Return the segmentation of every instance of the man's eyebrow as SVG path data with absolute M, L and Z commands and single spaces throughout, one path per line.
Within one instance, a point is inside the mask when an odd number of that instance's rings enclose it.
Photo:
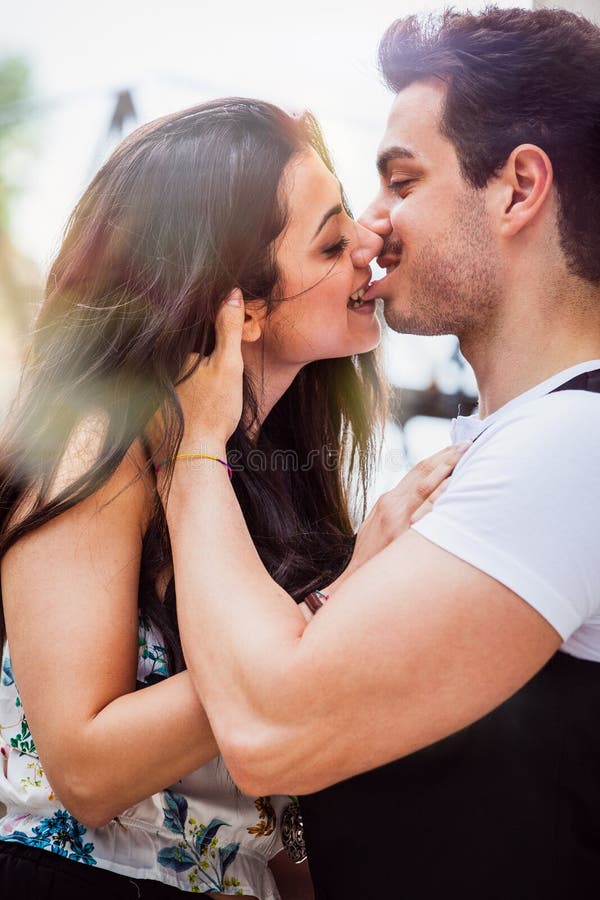
M 314 235 L 312 240 L 314 240 L 320 232 L 331 217 L 338 215 L 344 210 L 341 204 L 337 204 L 325 213 Z
M 386 174 L 388 162 L 398 159 L 415 159 L 417 155 L 411 150 L 405 147 L 398 146 L 394 146 L 386 149 L 379 154 L 376 163 L 378 172 L 382 177 Z

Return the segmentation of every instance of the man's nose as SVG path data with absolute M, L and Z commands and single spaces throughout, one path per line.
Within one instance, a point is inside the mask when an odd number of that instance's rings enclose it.
M 384 204 L 380 202 L 380 198 L 376 197 L 373 201 L 364 211 L 358 219 L 358 223 L 367 229 L 384 238 L 393 231 L 388 210 Z

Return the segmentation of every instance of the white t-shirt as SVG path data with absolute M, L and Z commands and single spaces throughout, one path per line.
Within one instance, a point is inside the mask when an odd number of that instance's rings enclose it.
M 453 422 L 453 439 L 457 442 L 479 437 L 457 465 L 446 491 L 435 504 L 433 511 L 412 527 L 422 536 L 503 583 L 535 608 L 560 634 L 564 642 L 561 649 L 579 658 L 600 661 L 600 394 L 579 390 L 548 393 L 580 373 L 600 368 L 600 360 L 593 360 L 564 370 L 506 404 L 487 419 L 460 416 Z

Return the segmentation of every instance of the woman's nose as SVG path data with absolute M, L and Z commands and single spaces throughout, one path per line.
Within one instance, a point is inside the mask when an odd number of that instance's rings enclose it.
M 351 256 L 354 266 L 358 268 L 364 268 L 376 257 L 381 253 L 383 242 L 382 238 L 359 221 L 357 224 L 357 239 L 356 244 L 352 251 Z

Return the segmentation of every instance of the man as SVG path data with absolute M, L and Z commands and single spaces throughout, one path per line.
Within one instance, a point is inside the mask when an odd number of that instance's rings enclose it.
M 382 38 L 381 65 L 395 98 L 379 154 L 380 192 L 361 220 L 386 241 L 380 262 L 388 272 L 365 296 L 384 298 L 386 320 L 394 329 L 425 334 L 456 333 L 479 381 L 480 418 L 457 420 L 455 437 L 475 439 L 431 513 L 330 591 L 332 597 L 309 624 L 263 570 L 250 541 L 227 479 L 206 468 L 176 470 L 168 508 L 185 655 L 232 776 L 248 793 L 307 793 L 352 778 L 302 800 L 311 865 L 318 898 L 390 897 L 495 900 L 597 896 L 600 889 L 600 560 L 600 461 L 600 29 L 564 11 L 511 10 L 471 15 L 445 14 L 439 22 L 397 21 Z M 222 313 L 214 369 L 199 376 L 216 382 L 232 369 L 241 323 L 239 308 Z M 227 438 L 200 422 L 185 435 L 190 446 L 202 439 L 218 457 Z M 199 542 L 209 563 L 198 569 L 192 561 Z

